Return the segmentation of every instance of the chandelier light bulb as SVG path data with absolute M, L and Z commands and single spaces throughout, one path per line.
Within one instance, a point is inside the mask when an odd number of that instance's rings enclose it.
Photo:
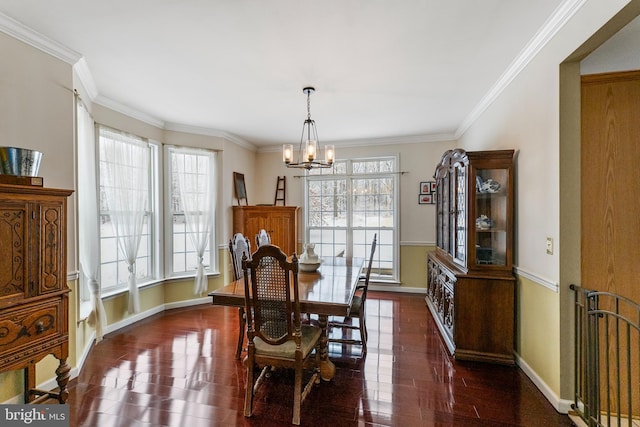
M 305 149 L 306 155 L 306 161 L 310 162 L 314 160 L 315 160 L 317 149 L 317 141 L 315 140 L 307 140 L 306 143 L 306 151 Z
M 283 147 L 283 162 L 287 164 L 291 164 L 293 157 L 293 145 L 291 144 L 284 144 Z
M 325 160 L 328 164 L 332 164 L 334 162 L 335 158 L 335 149 L 334 145 L 327 145 L 325 149 Z

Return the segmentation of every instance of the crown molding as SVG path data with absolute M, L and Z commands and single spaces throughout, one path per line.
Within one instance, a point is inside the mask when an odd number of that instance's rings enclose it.
M 12 37 L 53 56 L 67 63 L 72 65 L 82 58 L 82 55 L 43 35 L 33 30 L 16 20 L 0 12 L 0 31 L 4 32 Z
M 588 0 L 567 0 L 559 5 L 551 16 L 518 55 L 479 103 L 463 121 L 457 130 L 455 134 L 456 139 L 460 138 L 472 125 L 480 116 L 498 97 L 529 63 L 582 7 Z
M 159 128 L 164 130 L 165 122 L 157 118 L 133 108 L 120 103 L 112 99 L 99 94 L 96 98 L 92 99 L 92 102 L 138 120 Z
M 228 132 L 216 129 L 201 127 L 186 125 L 177 123 L 167 122 L 164 126 L 165 130 L 181 132 L 193 134 L 217 137 L 222 138 L 250 151 L 257 151 L 257 147 L 249 142 L 236 135 L 232 134 Z
M 456 139 L 455 134 L 445 133 L 439 134 L 430 134 L 403 136 L 394 137 L 374 138 L 367 139 L 367 138 L 347 140 L 329 141 L 321 141 L 321 144 L 325 145 L 329 143 L 341 148 L 353 147 L 374 146 L 423 143 L 455 141 Z M 260 147 L 258 150 L 259 153 L 273 152 L 282 151 L 282 145 L 270 145 L 268 146 Z
M 87 92 L 90 99 L 93 100 L 97 98 L 99 93 L 96 85 L 87 63 L 83 56 L 73 67 L 76 74 L 81 83 Z

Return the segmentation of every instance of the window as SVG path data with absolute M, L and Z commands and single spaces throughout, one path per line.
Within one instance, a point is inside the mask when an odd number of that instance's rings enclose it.
M 103 291 L 110 291 L 126 287 L 129 274 L 129 263 L 126 256 L 135 256 L 135 279 L 138 284 L 156 279 L 154 257 L 157 220 L 157 213 L 153 208 L 157 193 L 154 177 L 158 162 L 158 145 L 150 143 L 144 139 L 99 125 L 98 133 L 99 157 L 100 251 L 100 281 Z
M 371 275 L 372 280 L 383 281 L 396 281 L 400 278 L 397 267 L 398 249 L 397 220 L 398 216 L 396 158 L 392 157 L 336 161 L 332 169 L 320 169 L 312 170 L 306 180 L 306 207 L 307 241 L 316 243 L 316 252 L 321 256 L 335 256 L 343 253 L 347 256 L 368 258 L 374 234 L 378 234 L 378 247 L 374 256 Z
M 198 249 L 201 249 L 204 268 L 209 271 L 217 270 L 215 262 L 215 251 L 210 250 L 214 240 L 215 185 L 215 153 L 210 151 L 178 147 L 166 147 L 167 182 L 166 182 L 168 206 L 167 210 L 169 220 L 165 226 L 167 238 L 167 248 L 166 263 L 168 276 L 176 276 L 195 273 L 198 266 Z M 190 214 L 186 217 L 183 201 L 189 207 Z

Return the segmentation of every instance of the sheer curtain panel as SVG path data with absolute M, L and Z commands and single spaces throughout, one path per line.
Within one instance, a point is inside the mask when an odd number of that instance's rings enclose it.
M 185 220 L 187 233 L 191 242 L 197 253 L 197 269 L 194 289 L 195 295 L 204 295 L 207 289 L 207 279 L 205 273 L 204 254 L 211 240 L 214 219 L 215 203 L 214 166 L 215 154 L 206 151 L 178 148 L 173 148 L 171 157 L 173 170 L 177 177 L 180 199 Z
M 95 322 L 96 341 L 99 342 L 103 337 L 107 322 L 105 310 L 101 297 L 101 292 L 99 280 L 99 271 L 100 261 L 99 248 L 100 242 L 98 217 L 99 219 L 98 192 L 96 177 L 95 127 L 93 119 L 80 100 L 76 99 L 77 117 L 78 172 L 78 197 L 79 209 L 78 222 L 80 263 L 91 297 L 92 311 L 89 319 Z
M 150 202 L 148 193 L 150 176 L 150 147 L 146 142 L 138 138 L 106 128 L 100 126 L 100 156 L 103 161 L 101 176 L 107 208 L 114 233 L 117 237 L 118 247 L 126 259 L 128 270 L 128 279 L 129 301 L 128 310 L 130 314 L 138 313 L 140 309 L 139 294 L 136 282 L 136 259 L 145 222 L 145 218 L 149 210 Z

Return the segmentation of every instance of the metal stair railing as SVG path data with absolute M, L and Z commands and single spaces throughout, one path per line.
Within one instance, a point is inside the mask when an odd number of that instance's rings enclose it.
M 569 286 L 574 292 L 575 314 L 575 376 L 574 380 L 575 394 L 572 410 L 572 420 L 576 415 L 587 427 L 640 426 L 640 305 L 625 297 L 608 292 L 589 290 L 576 285 Z

